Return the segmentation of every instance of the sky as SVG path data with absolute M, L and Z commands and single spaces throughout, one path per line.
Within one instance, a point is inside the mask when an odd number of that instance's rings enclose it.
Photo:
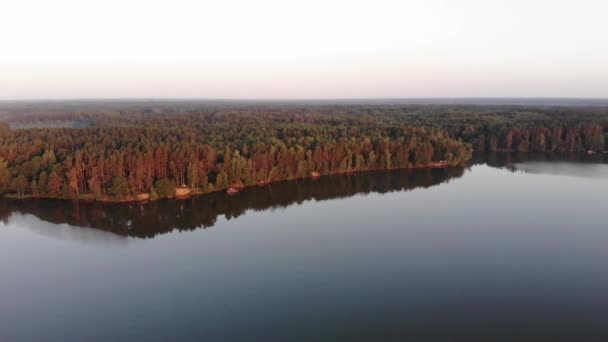
M 285 99 L 468 97 L 563 97 L 608 98 L 608 0 L 405 0 L 341 1 L 234 0 L 198 1 L 110 0 L 100 1 L 64 0 L 42 1 L 21 0 L 3 2 L 0 14 L 0 99 L 131 98 Z

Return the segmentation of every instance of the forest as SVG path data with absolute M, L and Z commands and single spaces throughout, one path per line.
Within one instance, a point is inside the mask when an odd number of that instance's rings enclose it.
M 153 199 L 212 192 L 282 181 L 361 171 L 450 166 L 463 164 L 471 158 L 473 151 L 601 153 L 608 149 L 608 108 L 599 107 L 420 105 L 241 102 L 153 101 L 79 102 L 11 103 L 0 105 L 0 193 L 8 196 L 119 201 Z

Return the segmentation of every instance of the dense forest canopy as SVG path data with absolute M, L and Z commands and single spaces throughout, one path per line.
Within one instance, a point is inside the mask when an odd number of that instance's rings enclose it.
M 472 150 L 512 151 L 602 152 L 608 149 L 608 107 L 558 107 L 368 104 L 198 102 L 194 101 L 152 102 L 135 101 L 109 102 L 85 102 L 21 103 L 0 105 L 0 192 L 13 195 L 58 198 L 87 198 L 103 200 L 122 200 L 170 197 L 180 193 L 202 193 L 290 179 L 367 170 L 455 165 L 470 160 Z

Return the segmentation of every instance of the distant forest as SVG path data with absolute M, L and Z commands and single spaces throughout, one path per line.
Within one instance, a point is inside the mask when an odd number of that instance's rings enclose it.
M 601 153 L 608 149 L 608 107 L 417 105 L 297 103 L 162 101 L 82 102 L 3 103 L 0 110 L 0 193 L 18 197 L 77 198 L 112 201 L 170 197 L 182 194 L 210 192 L 278 181 L 371 170 L 450 166 L 464 163 L 471 158 L 473 150 L 486 151 Z

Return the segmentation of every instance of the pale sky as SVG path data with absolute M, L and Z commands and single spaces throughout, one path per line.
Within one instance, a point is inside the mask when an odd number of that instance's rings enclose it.
M 338 1 L 236 0 L 196 1 L 106 0 L 102 1 L 66 0 L 5 0 L 0 7 L 0 99 L 113 98 L 292 98 L 520 97 L 585 97 L 608 98 L 608 0 L 406 0 Z

